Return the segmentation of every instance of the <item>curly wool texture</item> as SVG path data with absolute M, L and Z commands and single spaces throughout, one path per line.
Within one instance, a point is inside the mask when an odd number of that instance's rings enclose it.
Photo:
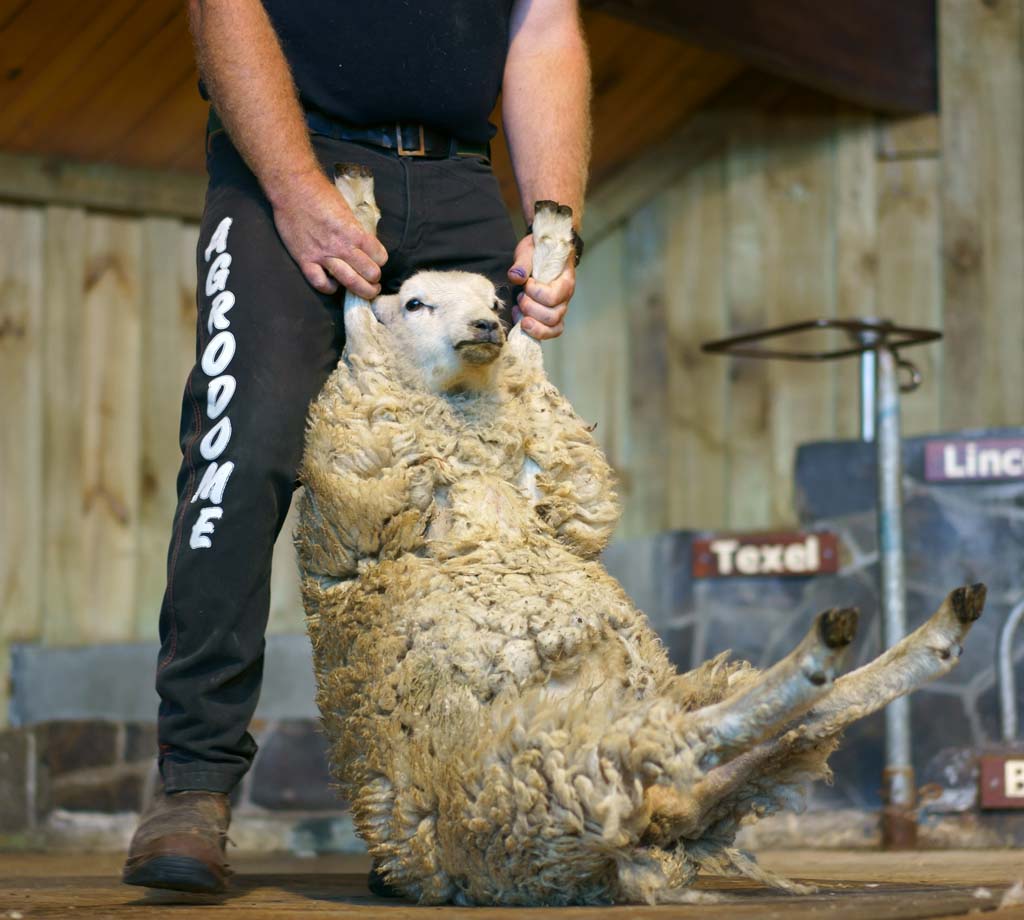
M 720 803 L 690 839 L 666 839 L 647 792 L 656 785 L 684 791 L 700 782 L 707 743 L 688 726 L 685 714 L 747 688 L 758 673 L 748 665 L 718 658 L 685 675 L 675 673 L 655 632 L 597 560 L 619 515 L 610 469 L 586 426 L 535 365 L 509 346 L 501 356 L 492 392 L 439 396 L 417 387 L 415 375 L 388 346 L 386 328 L 372 331 L 377 347 L 346 356 L 311 409 L 302 477 L 306 488 L 296 537 L 324 725 L 330 742 L 333 771 L 352 807 L 357 829 L 390 882 L 424 904 L 590 904 L 614 901 L 687 901 L 701 897 L 687 888 L 701 866 L 757 876 L 756 867 L 730 847 L 741 819 L 792 804 L 803 779 L 823 775 L 825 748 L 805 751 L 771 779 L 745 785 Z

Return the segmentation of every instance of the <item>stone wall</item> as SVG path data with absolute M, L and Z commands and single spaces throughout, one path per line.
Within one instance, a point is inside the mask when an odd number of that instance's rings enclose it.
M 137 816 L 157 787 L 155 724 L 147 722 L 118 722 L 99 720 L 54 721 L 0 731 L 0 849 L 25 847 L 117 849 L 126 847 Z M 232 796 L 235 817 L 231 839 L 248 850 L 290 850 L 302 853 L 359 849 L 345 805 L 331 786 L 327 770 L 325 743 L 314 719 L 302 718 L 253 723 L 252 730 L 260 747 L 252 769 Z

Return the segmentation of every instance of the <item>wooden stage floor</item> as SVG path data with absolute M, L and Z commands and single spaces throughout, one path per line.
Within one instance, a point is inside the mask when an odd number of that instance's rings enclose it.
M 431 908 L 373 898 L 364 885 L 369 861 L 364 857 L 234 857 L 236 875 L 233 893 L 221 899 L 147 892 L 118 883 L 119 857 L 109 854 L 92 855 L 0 853 L 0 919 L 60 918 L 137 920 L 160 917 L 260 920 L 305 915 L 315 918 L 381 918 L 387 920 L 465 915 L 480 920 L 495 918 L 622 918 L 757 918 L 761 920 L 853 920 L 910 920 L 914 918 L 977 918 L 982 911 L 997 920 L 1024 920 L 1024 906 L 994 911 L 1004 890 L 1024 875 L 1024 851 L 936 851 L 924 853 L 888 854 L 860 852 L 782 851 L 759 854 L 761 864 L 794 877 L 819 882 L 820 893 L 799 897 L 776 893 L 751 885 L 714 879 L 702 880 L 699 887 L 722 893 L 721 904 L 688 906 L 508 909 Z

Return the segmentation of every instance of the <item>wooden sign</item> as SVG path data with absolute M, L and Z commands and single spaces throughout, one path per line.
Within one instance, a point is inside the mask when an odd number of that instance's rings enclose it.
M 822 573 L 835 573 L 838 569 L 838 536 L 830 532 L 784 533 L 732 534 L 694 541 L 692 545 L 692 573 L 694 578 L 770 576 L 805 576 Z
M 961 482 L 1024 479 L 1024 438 L 986 439 L 971 440 L 936 439 L 925 443 L 925 480 L 935 482 Z
M 979 769 L 980 802 L 982 809 L 1024 809 L 1024 750 L 1018 755 L 984 755 L 979 758 Z

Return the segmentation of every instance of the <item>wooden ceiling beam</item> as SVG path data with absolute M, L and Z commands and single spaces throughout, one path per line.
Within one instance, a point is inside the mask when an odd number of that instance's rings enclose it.
M 938 106 L 936 0 L 582 0 L 585 8 L 597 9 L 719 51 L 727 52 L 758 68 L 879 111 L 894 112 L 933 112 Z

